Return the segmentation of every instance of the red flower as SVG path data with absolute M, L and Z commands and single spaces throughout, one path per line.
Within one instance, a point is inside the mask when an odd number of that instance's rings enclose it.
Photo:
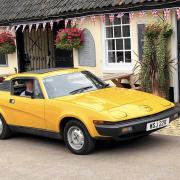
M 69 28 L 63 29 L 58 31 L 56 37 L 55 42 L 56 46 L 62 48 L 60 47 L 68 49 L 77 48 L 81 46 L 84 40 L 83 31 L 79 29 L 74 27 L 75 28 Z
M 15 42 L 15 38 L 11 33 L 7 32 L 3 32 L 1 33 L 0 34 L 0 54 L 7 54 L 15 52 L 15 47 L 16 49 Z
M 2 32 L 4 33 L 0 33 L 0 44 L 7 43 L 14 43 L 15 37 L 11 34 L 8 32 Z

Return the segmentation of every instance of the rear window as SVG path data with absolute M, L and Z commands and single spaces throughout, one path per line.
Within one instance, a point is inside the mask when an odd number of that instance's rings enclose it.
M 4 79 L 2 83 L 0 83 L 0 91 L 10 91 L 10 81 L 4 81 Z

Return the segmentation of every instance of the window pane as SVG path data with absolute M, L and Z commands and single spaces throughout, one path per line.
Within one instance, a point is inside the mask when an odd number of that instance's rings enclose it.
M 114 39 L 112 40 L 108 40 L 108 50 L 115 50 L 115 40 Z
M 114 63 L 115 61 L 115 52 L 108 52 L 108 62 L 110 63 Z
M 119 50 L 123 50 L 123 39 L 117 39 L 116 42 L 116 49 Z
M 114 21 L 112 25 L 109 21 L 109 17 L 107 15 L 106 18 L 106 26 L 110 26 L 111 27 L 106 27 L 106 34 L 107 42 L 106 42 L 108 53 L 108 63 L 131 63 L 131 46 L 130 31 L 130 27 L 129 14 L 126 14 L 121 18 L 114 17 Z
M 120 25 L 121 23 L 121 18 L 116 18 L 115 16 L 114 21 L 114 25 Z
M 121 37 L 121 26 L 115 26 L 114 29 L 114 36 L 117 37 Z
M 132 52 L 128 51 L 126 52 L 125 53 L 125 62 L 130 63 L 131 61 L 131 53 Z
M 7 64 L 6 59 L 6 55 L 2 54 L 0 54 L 0 65 L 6 65 Z
M 129 25 L 125 26 L 122 27 L 123 31 L 123 37 L 130 37 L 130 29 Z
M 107 27 L 106 30 L 106 37 L 109 38 L 113 38 L 113 27 Z
M 129 24 L 129 16 L 130 15 L 126 14 L 122 17 L 122 24 Z
M 130 50 L 131 48 L 131 44 L 130 39 L 124 39 L 125 43 L 125 50 Z
M 40 87 L 39 82 L 36 80 L 34 80 L 34 98 L 38 99 L 42 99 L 43 97 Z
M 105 25 L 110 25 L 110 23 L 109 16 L 106 16 L 105 21 Z
M 123 57 L 123 52 L 117 52 L 117 62 L 124 62 Z

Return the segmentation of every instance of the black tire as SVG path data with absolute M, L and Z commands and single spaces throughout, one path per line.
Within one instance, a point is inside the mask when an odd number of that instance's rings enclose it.
M 6 122 L 2 115 L 0 115 L 0 122 L 2 125 L 2 131 L 0 133 L 0 138 L 1 140 L 9 138 L 11 136 L 11 132 L 7 124 L 6 123 Z
M 78 155 L 85 155 L 89 154 L 94 150 L 95 146 L 95 139 L 92 138 L 89 133 L 85 126 L 80 122 L 76 120 L 71 120 L 65 125 L 64 132 L 64 140 L 66 145 L 71 152 Z M 68 132 L 70 128 L 72 128 L 73 127 L 77 127 L 82 131 L 84 138 L 84 143 L 81 149 L 77 149 L 79 150 L 73 148 L 70 144 L 68 140 Z

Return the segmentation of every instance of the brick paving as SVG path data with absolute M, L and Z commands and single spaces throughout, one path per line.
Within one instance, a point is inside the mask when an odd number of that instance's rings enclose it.
M 161 129 L 163 130 L 157 131 L 161 134 L 169 135 L 180 136 L 180 118 L 179 118 L 175 120 L 167 126 L 168 127 Z

